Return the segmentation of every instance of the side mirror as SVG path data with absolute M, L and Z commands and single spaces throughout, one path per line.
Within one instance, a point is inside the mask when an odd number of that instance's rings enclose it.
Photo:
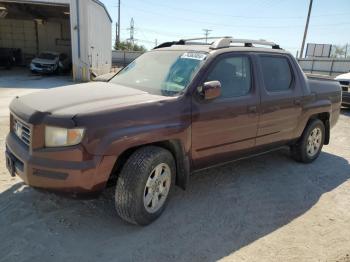
M 210 82 L 205 82 L 199 89 L 199 91 L 202 95 L 205 100 L 211 100 L 221 96 L 221 83 L 218 81 L 208 81 Z

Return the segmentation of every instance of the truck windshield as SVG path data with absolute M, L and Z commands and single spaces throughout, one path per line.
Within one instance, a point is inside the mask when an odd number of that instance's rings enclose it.
M 56 59 L 57 55 L 56 54 L 46 53 L 42 53 L 40 54 L 39 54 L 38 58 L 43 59 L 52 60 Z
M 131 63 L 116 75 L 110 82 L 116 84 L 132 87 L 152 94 L 168 96 L 175 96 L 180 94 L 189 84 L 203 63 L 207 56 L 207 54 L 202 52 L 167 51 L 152 51 L 142 55 Z

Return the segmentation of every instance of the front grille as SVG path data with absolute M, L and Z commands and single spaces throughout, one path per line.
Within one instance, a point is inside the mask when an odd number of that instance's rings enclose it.
M 19 139 L 29 146 L 31 142 L 31 130 L 29 126 L 30 125 L 28 125 L 16 118 L 14 118 L 13 121 L 13 131 Z
M 339 81 L 340 83 L 340 85 L 349 86 L 350 85 L 350 81 Z
M 350 90 L 350 81 L 339 81 L 340 84 L 342 88 L 343 93 L 344 92 L 349 92 Z
M 34 65 L 38 68 L 47 69 L 51 69 L 53 65 L 51 64 L 44 64 L 34 63 Z

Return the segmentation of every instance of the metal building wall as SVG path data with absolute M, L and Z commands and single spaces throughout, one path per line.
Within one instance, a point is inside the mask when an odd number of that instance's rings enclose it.
M 74 53 L 76 59 L 72 59 L 80 62 L 74 64 L 73 77 L 78 80 L 86 81 L 90 81 L 90 71 L 97 75 L 109 73 L 111 69 L 112 43 L 112 21 L 104 8 L 95 0 L 71 0 L 71 23 L 73 31 L 72 36 L 72 42 L 76 43 L 74 47 L 72 45 L 72 54 Z
M 109 73 L 111 68 L 112 58 L 112 32 L 111 23 L 109 19 L 106 15 L 104 10 L 98 5 L 93 1 L 90 1 L 88 5 L 87 11 L 88 27 L 88 41 L 89 47 L 88 54 L 90 59 L 91 69 L 95 74 L 99 75 Z
M 111 67 L 112 45 L 112 22 L 109 15 L 98 0 L 19 0 L 14 2 L 45 4 L 64 4 L 69 5 L 70 11 L 71 52 L 72 52 L 73 75 L 73 79 L 77 81 L 90 81 L 90 70 L 97 74 L 102 74 L 110 72 Z

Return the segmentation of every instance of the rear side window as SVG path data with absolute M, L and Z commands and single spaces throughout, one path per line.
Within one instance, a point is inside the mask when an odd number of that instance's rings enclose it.
M 248 94 L 250 90 L 251 86 L 251 67 L 249 58 L 245 56 L 235 56 L 221 59 L 215 66 L 208 76 L 206 81 L 212 81 L 216 80 L 221 82 L 221 98 L 229 98 L 243 96 Z
M 286 57 L 284 57 L 260 56 L 262 68 L 264 83 L 267 91 L 273 92 L 284 91 L 290 89 L 293 81 L 293 77 L 289 63 Z

